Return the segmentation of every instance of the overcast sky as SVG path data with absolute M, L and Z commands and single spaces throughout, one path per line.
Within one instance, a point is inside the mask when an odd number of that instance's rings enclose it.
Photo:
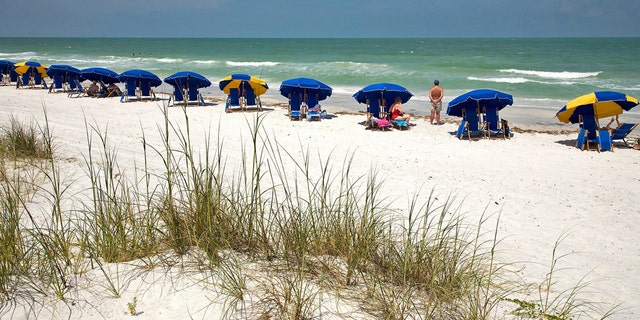
M 640 0 L 373 0 L 113 0 L 102 1 L 72 0 L 0 0 L 3 13 L 0 22 L 0 36 L 91 37 L 327 37 L 581 37 L 617 37 L 640 36 Z

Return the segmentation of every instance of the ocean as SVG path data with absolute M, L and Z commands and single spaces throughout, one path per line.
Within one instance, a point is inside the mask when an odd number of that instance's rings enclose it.
M 334 88 L 333 95 L 322 104 L 339 106 L 353 111 L 364 110 L 350 95 L 369 84 L 380 82 L 398 83 L 408 89 L 415 95 L 404 108 L 421 116 L 428 113 L 427 92 L 436 78 L 445 90 L 445 103 L 465 92 L 479 88 L 492 88 L 514 95 L 514 105 L 506 109 L 525 109 L 531 123 L 559 123 L 553 116 L 565 103 L 578 96 L 594 91 L 608 90 L 624 92 L 635 97 L 640 97 L 640 38 L 574 38 L 420 39 L 416 38 L 382 39 L 315 39 L 139 38 L 0 38 L 0 59 L 15 61 L 33 60 L 46 64 L 68 64 L 78 68 L 105 67 L 120 73 L 130 69 L 143 69 L 156 73 L 161 79 L 178 71 L 190 70 L 201 74 L 211 80 L 213 85 L 202 90 L 204 95 L 223 96 L 217 85 L 220 79 L 233 73 L 247 73 L 266 80 L 270 88 L 265 97 L 285 101 L 278 93 L 279 84 L 288 78 L 304 77 L 315 78 Z M 624 115 L 640 119 L 640 106 Z M 169 85 L 164 84 L 160 91 L 170 91 Z

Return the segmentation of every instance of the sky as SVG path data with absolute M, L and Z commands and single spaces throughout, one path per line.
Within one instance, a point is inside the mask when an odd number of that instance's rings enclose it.
M 0 0 L 4 13 L 0 22 L 0 37 L 180 37 L 287 38 L 418 37 L 422 38 L 479 37 L 640 37 L 640 29 L 637 17 L 640 12 L 640 0 L 377 0 L 114 0 L 102 1 L 80 0 Z

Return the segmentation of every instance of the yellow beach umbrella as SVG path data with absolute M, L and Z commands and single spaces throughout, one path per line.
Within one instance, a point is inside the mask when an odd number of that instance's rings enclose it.
M 596 119 L 600 119 L 621 114 L 625 111 L 627 111 L 639 104 L 638 99 L 620 92 L 606 91 L 597 91 L 573 99 L 557 112 L 556 117 L 561 121 L 565 123 L 576 123 L 580 122 L 580 116 L 595 115 Z
M 219 87 L 225 94 L 229 94 L 229 89 L 234 88 L 243 88 L 247 85 L 253 89 L 255 95 L 258 96 L 264 94 L 268 90 L 268 86 L 265 80 L 246 74 L 233 74 L 220 80 Z
M 34 71 L 39 73 L 41 74 L 43 78 L 48 76 L 46 72 L 48 67 L 38 62 L 32 61 L 23 61 L 25 62 L 20 62 L 15 64 L 15 72 L 19 74 L 23 74 Z

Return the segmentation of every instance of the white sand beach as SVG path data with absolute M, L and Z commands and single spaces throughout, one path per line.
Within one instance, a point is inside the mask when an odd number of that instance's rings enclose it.
M 452 197 L 462 213 L 474 223 L 484 214 L 491 217 L 487 228 L 493 227 L 498 216 L 499 260 L 514 263 L 509 267 L 529 283 L 540 283 L 548 272 L 555 241 L 564 237 L 558 248 L 560 254 L 569 254 L 558 262 L 559 271 L 556 279 L 561 287 L 571 287 L 583 280 L 590 283 L 584 300 L 612 305 L 621 304 L 620 310 L 612 319 L 640 319 L 640 218 L 640 173 L 640 152 L 617 144 L 614 152 L 581 151 L 573 146 L 577 133 L 577 125 L 548 128 L 510 124 L 519 128 L 509 140 L 498 139 L 473 141 L 459 140 L 452 134 L 458 126 L 451 117 L 441 126 L 430 125 L 428 119 L 416 117 L 410 130 L 381 132 L 368 130 L 362 125 L 366 115 L 342 113 L 343 108 L 328 101 L 323 106 L 332 117 L 316 122 L 289 120 L 283 107 L 286 99 L 263 101 L 265 111 L 225 113 L 221 93 L 216 102 L 210 100 L 207 106 L 174 107 L 167 109 L 170 120 L 184 128 L 185 112 L 189 119 L 191 142 L 196 154 L 204 152 L 206 141 L 222 141 L 228 172 L 240 169 L 243 149 L 251 140 L 250 124 L 260 114 L 263 137 L 277 143 L 299 161 L 308 153 L 312 168 L 330 157 L 335 171 L 352 156 L 352 176 L 366 176 L 375 170 L 382 181 L 382 189 L 394 209 L 405 213 L 413 197 L 425 200 L 433 190 L 438 205 Z M 13 117 L 24 122 L 35 121 L 45 124 L 45 110 L 56 147 L 55 157 L 59 159 L 64 183 L 68 184 L 69 208 L 78 208 L 72 197 L 86 189 L 87 126 L 106 132 L 111 146 L 116 152 L 121 171 L 128 172 L 143 165 L 142 142 L 143 135 L 149 144 L 161 147 L 163 141 L 158 129 L 164 126 L 162 101 L 120 103 L 117 98 L 68 98 L 67 94 L 0 86 L 0 118 L 5 125 Z M 93 270 L 78 276 L 77 285 L 70 291 L 79 303 L 55 308 L 45 307 L 34 314 L 17 307 L 16 313 L 2 314 L 2 319 L 38 318 L 61 319 L 101 319 L 126 318 L 127 303 L 137 298 L 138 319 L 219 319 L 222 303 L 211 303 L 216 293 L 174 268 L 134 273 L 130 264 L 109 267 L 127 274 L 127 283 L 120 298 L 113 298 L 101 284 L 91 278 L 101 271 Z M 162 171 L 163 165 L 158 158 L 148 166 Z M 326 314 L 322 319 L 338 319 L 342 316 Z M 496 318 L 509 318 L 502 313 Z

